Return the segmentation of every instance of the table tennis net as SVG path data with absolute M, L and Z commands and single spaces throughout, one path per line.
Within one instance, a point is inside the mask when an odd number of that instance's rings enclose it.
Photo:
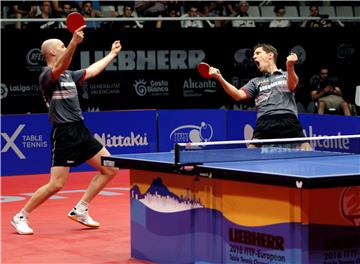
M 261 140 L 247 140 L 225 141 L 202 142 L 194 143 L 177 143 L 174 148 L 175 156 L 175 164 L 199 164 L 211 162 L 255 161 L 258 160 L 283 159 L 302 158 L 345 155 L 360 154 L 360 135 L 350 135 L 344 136 L 340 135 L 338 136 L 310 137 L 306 138 L 271 139 Z M 250 146 L 255 146 L 255 148 L 250 148 Z

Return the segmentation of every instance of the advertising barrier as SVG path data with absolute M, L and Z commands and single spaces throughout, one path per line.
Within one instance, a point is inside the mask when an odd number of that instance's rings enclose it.
M 195 109 L 191 110 L 141 110 L 106 112 L 85 112 L 84 115 L 86 124 L 97 140 L 107 147 L 112 154 L 166 151 L 171 151 L 176 143 L 251 139 L 255 125 L 256 115 L 255 111 L 242 111 L 211 109 Z M 2 124 L 1 135 L 1 175 L 11 175 L 45 173 L 49 172 L 51 154 L 50 137 L 51 126 L 46 114 L 33 114 L 29 115 L 1 115 Z M 340 135 L 360 134 L 360 118 L 355 116 L 322 115 L 312 114 L 299 114 L 299 118 L 303 125 L 305 136 L 310 137 Z M 327 150 L 346 152 L 360 152 L 360 146 L 348 143 L 345 139 L 334 141 L 329 141 L 320 148 Z M 72 170 L 76 171 L 92 170 L 90 166 L 84 164 Z
M 69 69 L 74 70 L 85 68 L 107 54 L 114 40 L 120 39 L 123 47 L 119 54 L 104 71 L 95 78 L 85 82 L 81 96 L 83 105 L 86 110 L 97 109 L 104 111 L 127 109 L 180 109 L 200 108 L 215 109 L 223 106 L 228 107 L 235 103 L 225 93 L 217 81 L 213 79 L 205 79 L 199 75 L 196 69 L 197 64 L 204 61 L 220 69 L 224 77 L 238 88 L 258 74 L 258 70 L 252 59 L 252 49 L 258 42 L 261 35 L 261 42 L 273 44 L 278 50 L 278 68 L 285 69 L 286 58 L 290 50 L 299 53 L 299 61 L 294 67 L 300 79 L 299 88 L 295 96 L 306 106 L 310 98 L 309 80 L 313 74 L 317 73 L 321 64 L 325 63 L 332 66 L 331 72 L 343 81 L 343 92 L 346 99 L 350 103 L 354 102 L 355 88 L 359 83 L 358 69 L 359 51 L 357 53 L 359 29 L 339 28 L 325 28 L 307 29 L 294 27 L 273 29 L 259 27 L 255 29 L 251 28 L 228 28 L 196 29 L 188 28 L 176 31 L 164 31 L 160 29 L 132 30 L 94 30 L 89 28 L 85 30 L 86 39 L 78 46 Z M 24 29 L 20 30 L 2 29 L 1 43 L 3 52 L 1 60 L 6 61 L 6 67 L 2 67 L 1 92 L 2 114 L 46 113 L 46 108 L 40 95 L 38 80 L 44 61 L 40 51 L 41 43 L 48 38 L 59 38 L 67 45 L 72 35 L 67 29 L 37 30 Z M 210 44 L 216 39 L 226 40 L 232 36 L 248 36 L 230 41 L 222 41 L 214 48 Z M 287 41 L 283 41 L 283 36 L 287 36 Z
M 302 124 L 304 133 L 306 137 L 335 136 L 360 134 L 360 118 L 356 116 L 323 115 L 313 114 L 299 114 L 299 119 Z M 227 136 L 228 140 L 236 140 L 251 139 L 252 137 L 256 122 L 256 113 L 251 111 L 238 111 L 228 110 L 228 132 Z M 320 149 L 332 151 L 349 152 L 354 152 L 359 153 L 360 149 L 359 142 L 354 142 L 350 145 L 347 139 L 338 139 L 336 140 L 330 140 L 325 142 L 324 146 L 318 146 Z
M 175 143 L 198 142 L 219 141 L 226 140 L 226 118 L 227 110 L 219 110 L 203 109 L 201 110 L 158 110 L 158 129 L 159 151 L 168 151 L 173 150 Z
M 49 173 L 51 158 L 51 146 L 50 139 L 51 127 L 46 114 L 33 114 L 31 115 L 5 115 L 1 116 L 2 125 L 1 138 L 1 176 L 9 175 Z M 85 122 L 95 138 L 101 142 L 112 154 L 140 152 L 152 152 L 157 151 L 156 110 L 146 110 L 144 111 L 95 112 L 84 113 Z M 89 165 L 84 164 L 72 170 L 78 171 L 93 170 Z

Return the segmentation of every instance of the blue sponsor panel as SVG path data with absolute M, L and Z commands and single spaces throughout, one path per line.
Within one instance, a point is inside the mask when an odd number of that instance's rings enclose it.
M 218 141 L 226 140 L 226 110 L 198 109 L 194 110 L 158 110 L 158 127 L 159 151 L 172 151 L 175 143 L 201 142 Z
M 156 118 L 157 114 L 156 110 L 134 110 L 132 111 L 97 112 L 88 112 L 84 113 L 84 116 L 87 126 L 96 139 L 104 145 L 108 149 L 111 154 L 134 153 L 138 153 L 157 152 L 157 137 Z M 81 171 L 92 170 L 94 169 L 86 163 L 72 169 L 75 171 Z
M 356 135 L 360 134 L 360 117 L 356 116 L 323 115 L 313 114 L 303 114 L 298 116 L 303 126 L 304 134 L 308 137 L 332 136 L 349 135 Z M 347 152 L 360 153 L 360 145 L 359 139 L 355 140 L 343 139 L 337 139 L 335 140 L 328 140 L 321 142 L 315 142 L 317 149 L 327 150 L 334 151 Z
M 46 173 L 49 171 L 50 163 L 50 157 L 51 145 L 50 141 L 51 125 L 50 125 L 46 114 L 33 114 L 31 115 L 2 115 L 1 118 L 2 125 L 1 132 L 1 175 L 33 174 L 40 173 Z
M 1 141 L 1 175 L 15 175 L 28 174 L 49 173 L 51 162 L 51 145 L 50 141 L 51 125 L 48 120 L 47 114 L 33 114 L 29 115 L 3 115 L 1 118 L 2 122 Z M 84 113 L 85 121 L 86 125 L 97 140 L 107 147 L 112 154 L 126 153 L 153 152 L 157 151 L 156 110 L 145 110 L 143 111 L 96 112 L 88 112 Z M 84 164 L 71 170 L 78 171 L 94 170 L 90 165 Z
M 356 116 L 323 115 L 313 114 L 299 114 L 299 119 L 302 124 L 304 133 L 306 137 L 334 136 L 343 135 L 355 135 L 360 134 L 360 118 Z M 253 132 L 256 122 L 256 112 L 252 111 L 240 111 L 228 110 L 228 140 L 247 140 L 252 138 Z M 339 139 L 334 140 L 328 140 L 321 142 L 313 142 L 318 150 L 324 150 L 346 152 L 351 152 L 360 153 L 360 144 L 359 140 Z
M 244 111 L 232 110 L 228 110 L 228 130 L 227 134 L 228 140 L 250 140 L 252 137 L 256 122 L 256 112 L 254 111 Z

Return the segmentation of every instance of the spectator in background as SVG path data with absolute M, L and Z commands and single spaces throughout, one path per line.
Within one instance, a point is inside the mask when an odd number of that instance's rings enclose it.
M 329 77 L 329 70 L 327 66 L 322 66 L 319 73 L 313 76 L 310 81 L 311 94 L 311 98 L 317 105 L 317 110 L 318 114 L 324 114 L 327 109 L 335 109 L 338 111 L 342 110 L 345 115 L 351 115 L 349 104 L 342 98 L 343 94 L 338 81 L 336 77 Z
M 247 19 L 245 20 L 233 20 L 232 23 L 232 27 L 256 27 L 255 21 L 252 19 Z M 249 3 L 246 1 L 241 1 L 239 5 L 239 12 L 234 16 L 239 17 L 250 17 L 249 12 L 248 14 L 249 7 Z
M 52 4 L 51 1 L 42 1 L 40 7 L 40 9 L 41 13 L 34 18 L 45 18 L 43 19 L 57 18 L 59 17 L 56 12 L 53 12 Z M 64 22 L 49 21 L 44 23 L 42 23 L 39 27 L 39 24 L 37 23 L 33 23 L 35 28 L 47 29 L 62 28 L 66 28 L 66 26 Z
M 134 7 L 137 12 L 139 16 L 146 17 L 157 17 L 165 12 L 167 7 L 166 2 L 167 1 L 135 1 Z M 144 27 L 147 28 L 156 28 L 157 21 L 145 21 L 147 22 L 143 23 Z
M 203 22 L 202 20 L 182 20 L 181 23 L 182 28 L 202 28 L 204 27 Z M 181 17 L 187 18 L 189 17 L 191 18 L 196 17 L 200 17 L 197 6 L 192 3 L 194 2 L 189 2 L 190 4 L 188 7 L 188 12 Z
M 72 12 L 77 12 L 77 11 L 76 7 L 71 4 L 73 3 L 69 1 L 62 1 L 61 3 L 60 1 L 60 5 L 61 11 L 60 16 L 65 18 Z
M 225 2 L 226 4 L 226 11 L 228 16 L 236 16 L 236 15 L 238 12 L 239 7 L 238 6 L 239 2 L 237 1 L 216 1 L 219 2 Z
M 115 29 L 120 29 L 137 28 L 138 26 L 139 25 L 135 22 L 137 21 L 129 20 L 126 21 L 113 21 L 111 27 Z M 134 8 L 132 4 L 128 2 L 123 5 L 123 12 L 122 14 L 117 16 L 118 17 L 127 18 L 131 18 L 135 17 L 133 15 Z
M 93 8 L 92 1 L 84 1 L 82 4 L 82 8 L 81 12 L 84 17 L 87 18 L 91 18 L 102 17 L 102 15 L 101 11 L 98 10 Z M 100 22 L 96 21 L 86 21 L 86 24 L 87 28 L 99 28 L 100 26 Z
M 273 28 L 274 27 L 282 27 L 280 28 L 286 27 L 290 27 L 291 25 L 290 21 L 286 19 L 275 19 L 270 22 L 269 27 Z M 276 16 L 276 17 L 281 18 L 285 16 L 286 10 L 284 6 L 280 6 L 280 5 L 274 7 L 274 12 Z
M 179 29 L 181 28 L 181 22 L 178 20 L 168 20 L 164 21 L 162 20 L 158 20 L 156 26 L 156 28 L 160 28 L 168 30 Z M 165 12 L 164 17 L 172 17 L 174 18 L 179 17 L 179 13 L 180 13 L 177 6 L 175 5 L 168 5 L 167 9 Z M 162 17 L 162 15 L 159 16 Z
M 203 16 L 216 17 L 224 17 L 228 16 L 229 11 L 227 11 L 228 9 L 228 5 L 232 6 L 231 7 L 231 10 L 233 10 L 233 5 L 228 3 L 231 1 L 203 1 L 205 2 L 201 2 Z M 214 25 L 214 27 L 225 27 L 228 23 L 230 21 L 224 20 L 213 20 L 211 21 Z M 234 10 L 232 14 L 237 14 Z
M 332 27 L 332 23 L 331 22 L 328 18 L 330 16 L 326 15 L 320 15 L 319 12 L 319 7 L 316 5 L 312 4 L 309 8 L 310 16 L 315 18 L 312 20 L 305 20 L 301 25 L 301 27 L 313 28 L 328 27 Z
M 15 18 L 19 19 L 24 18 L 32 18 L 36 16 L 38 11 L 37 5 L 36 1 L 14 1 L 12 8 L 14 12 Z M 15 24 L 15 28 L 19 29 L 27 27 L 27 23 L 26 23 L 18 21 Z

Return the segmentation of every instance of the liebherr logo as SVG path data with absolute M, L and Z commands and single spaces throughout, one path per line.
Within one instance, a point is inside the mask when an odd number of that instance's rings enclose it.
M 106 67 L 106 71 L 132 71 L 137 70 L 141 71 L 146 70 L 181 70 L 194 69 L 196 65 L 205 59 L 205 50 L 189 50 L 185 49 L 183 50 L 122 50 L 116 58 Z M 104 57 L 109 51 L 98 50 L 96 51 L 81 51 L 80 56 L 80 60 L 81 68 L 87 67 L 92 63 Z
M 1 153 L 6 152 L 11 148 L 17 155 L 20 159 L 26 159 L 26 158 L 22 152 L 20 150 L 15 143 L 15 141 L 25 126 L 26 125 L 22 124 L 18 126 L 18 127 L 12 135 L 10 137 L 7 133 L 3 133 L 2 131 L 1 135 L 4 139 L 6 142 L 5 146 L 2 148 Z

